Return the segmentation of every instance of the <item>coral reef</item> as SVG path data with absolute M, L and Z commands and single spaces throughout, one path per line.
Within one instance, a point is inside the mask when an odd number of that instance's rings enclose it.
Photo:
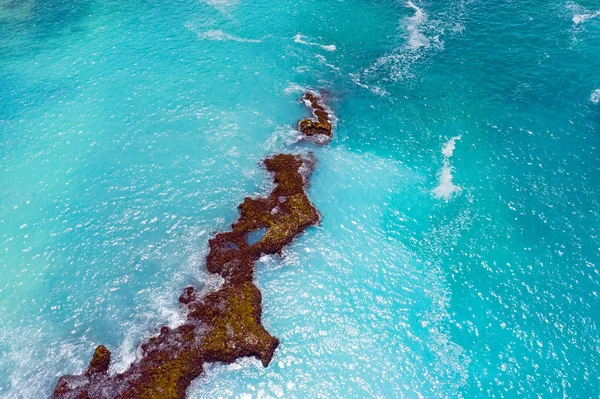
M 330 141 L 332 137 L 333 121 L 333 117 L 330 109 L 326 107 L 321 96 L 317 93 L 313 91 L 306 91 L 302 98 L 306 105 L 312 110 L 313 118 L 308 118 L 301 120 L 298 124 L 299 130 L 308 138 L 317 144 L 323 145 Z

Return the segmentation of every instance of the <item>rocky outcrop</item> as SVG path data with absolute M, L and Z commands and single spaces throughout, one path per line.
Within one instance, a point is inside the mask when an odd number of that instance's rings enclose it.
M 329 108 L 325 105 L 322 97 L 317 93 L 313 91 L 306 91 L 302 98 L 305 103 L 312 111 L 314 117 L 301 120 L 298 124 L 298 129 L 309 139 L 319 145 L 323 145 L 329 142 L 332 138 L 333 122 L 333 116 Z
M 320 216 L 308 198 L 305 190 L 314 165 L 312 157 L 290 154 L 279 154 L 265 160 L 264 165 L 273 175 L 274 187 L 268 196 L 260 198 L 246 198 L 239 207 L 240 214 L 230 231 L 216 234 L 209 242 L 209 252 L 206 258 L 206 266 L 209 272 L 219 274 L 225 280 L 221 288 L 203 297 L 192 287 L 187 287 L 178 300 L 187 313 L 186 322 L 177 328 L 163 326 L 158 334 L 140 344 L 140 356 L 125 372 L 109 376 L 110 352 L 103 345 L 97 348 L 86 372 L 82 375 L 68 375 L 60 378 L 53 394 L 53 399 L 99 399 L 111 398 L 134 399 L 181 399 L 192 381 L 202 373 L 204 362 L 233 363 L 237 358 L 252 356 L 260 359 L 265 367 L 269 364 L 279 343 L 278 339 L 270 335 L 261 324 L 262 298 L 260 291 L 253 283 L 254 265 L 261 255 L 280 253 L 283 248 L 307 228 L 318 223 Z M 317 118 L 325 117 L 321 100 L 310 91 L 302 97 L 310 103 Z

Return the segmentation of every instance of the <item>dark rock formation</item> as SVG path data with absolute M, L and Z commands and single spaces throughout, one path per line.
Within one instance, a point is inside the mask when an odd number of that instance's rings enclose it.
M 331 112 L 325 105 L 322 98 L 318 93 L 311 91 L 306 91 L 302 98 L 306 105 L 311 108 L 313 114 L 313 118 L 307 118 L 300 121 L 298 125 L 299 130 L 308 138 L 317 144 L 322 145 L 330 141 L 332 137 L 333 119 Z
M 254 264 L 261 254 L 273 254 L 278 252 L 309 226 L 315 224 L 319 219 L 319 215 L 304 192 L 304 174 L 311 173 L 313 161 L 297 156 L 281 154 L 265 160 L 265 167 L 273 173 L 276 186 L 267 198 L 246 198 L 240 206 L 240 218 L 233 225 L 232 231 L 218 234 L 209 241 L 210 251 L 206 260 L 206 266 L 209 272 L 220 274 L 228 282 L 252 281 Z M 264 237 L 251 246 L 247 242 L 247 235 L 265 228 Z
M 186 288 L 178 301 L 188 310 L 185 324 L 173 329 L 163 325 L 158 334 L 140 345 L 140 358 L 123 373 L 109 376 L 110 353 L 103 345 L 97 348 L 85 374 L 60 378 L 53 394 L 53 399 L 103 399 L 107 398 L 136 399 L 182 399 L 190 383 L 203 372 L 203 363 L 208 362 L 231 363 L 241 357 L 253 356 L 261 360 L 264 366 L 268 365 L 279 343 L 278 339 L 270 335 L 261 324 L 262 303 L 260 290 L 253 284 L 254 265 L 261 255 L 278 253 L 308 227 L 319 222 L 319 214 L 306 195 L 305 188 L 314 162 L 299 155 L 279 154 L 264 161 L 265 166 L 274 176 L 275 187 L 266 198 L 246 198 L 239 207 L 240 215 L 229 232 L 219 233 L 209 241 L 210 250 L 206 259 L 207 269 L 222 276 L 224 280 L 223 287 L 201 298 L 192 287 Z M 250 244 L 249 236 L 258 233 L 260 237 Z
M 89 377 L 95 374 L 107 374 L 109 368 L 111 356 L 110 352 L 105 346 L 101 345 L 96 348 L 93 356 L 88 368 L 84 376 Z

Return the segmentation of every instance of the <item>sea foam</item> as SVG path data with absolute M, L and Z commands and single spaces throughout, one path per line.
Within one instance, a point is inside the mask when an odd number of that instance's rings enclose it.
M 205 32 L 198 32 L 197 34 L 200 39 L 208 40 L 223 41 L 233 41 L 247 43 L 259 43 L 263 40 L 255 39 L 249 39 L 236 36 L 226 33 L 221 30 L 209 30 Z
M 448 200 L 452 197 L 452 195 L 461 191 L 461 187 L 454 184 L 453 181 L 453 177 L 452 173 L 454 169 L 450 162 L 450 159 L 456 146 L 456 141 L 461 140 L 461 136 L 455 136 L 445 143 L 441 151 L 444 156 L 443 166 L 438 174 L 439 176 L 439 184 L 432 191 L 436 198 Z
M 572 20 L 575 25 L 581 24 L 589 20 L 600 16 L 600 10 L 594 11 L 590 11 L 579 5 L 574 3 L 568 3 L 566 8 L 573 12 Z
M 407 33 L 408 33 L 407 43 L 409 48 L 413 51 L 415 51 L 422 47 L 429 47 L 430 43 L 429 39 L 425 35 L 422 30 L 422 26 L 427 20 L 427 15 L 422 8 L 418 7 L 410 0 L 405 5 L 415 11 L 414 15 L 405 19 Z
M 595 104 L 600 104 L 600 89 L 597 89 L 593 91 L 590 96 L 590 101 Z
M 572 18 L 573 22 L 576 24 L 580 24 L 590 19 L 596 18 L 596 17 L 600 16 L 600 11 L 598 11 L 591 13 L 575 14 Z
M 405 41 L 391 52 L 381 56 L 370 66 L 359 75 L 351 76 L 352 81 L 358 85 L 367 89 L 380 96 L 384 96 L 388 93 L 378 85 L 371 83 L 372 79 L 378 80 L 381 72 L 385 71 L 389 79 L 396 81 L 417 77 L 417 72 L 413 65 L 427 55 L 429 51 L 439 51 L 444 49 L 444 43 L 441 38 L 445 28 L 456 29 L 460 33 L 464 32 L 464 27 L 455 23 L 435 21 L 429 21 L 427 11 L 420 7 L 411 0 L 407 0 L 405 6 L 413 11 L 412 15 L 404 17 L 400 23 Z
M 330 45 L 324 45 L 317 43 L 306 41 L 303 38 L 305 37 L 300 34 L 296 34 L 294 37 L 294 41 L 297 43 L 313 46 L 317 46 L 320 47 L 325 50 L 328 51 L 332 52 L 336 50 L 336 46 L 332 44 Z

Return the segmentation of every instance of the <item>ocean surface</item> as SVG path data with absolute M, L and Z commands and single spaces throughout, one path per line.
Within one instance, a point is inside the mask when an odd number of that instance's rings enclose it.
M 172 0 L 0 0 L 0 398 L 47 399 L 60 375 L 84 372 L 96 345 L 103 344 L 113 351 L 112 373 L 124 370 L 136 357 L 136 345 L 164 323 L 175 325 L 182 319 L 176 299 L 188 283 L 212 288 L 218 282 L 203 270 L 208 238 L 231 225 L 244 196 L 267 193 L 272 181 L 259 163 L 269 154 L 313 150 L 318 161 L 308 194 L 324 219 L 287 247 L 281 256 L 265 257 L 258 263 L 256 281 L 263 294 L 265 327 L 282 342 L 268 368 L 251 358 L 228 365 L 213 364 L 189 389 L 188 398 L 600 398 L 600 5 L 599 1 L 415 0 Z M 298 100 L 306 88 L 323 91 L 338 119 L 334 142 L 322 149 L 296 143 L 295 123 L 310 113 Z

